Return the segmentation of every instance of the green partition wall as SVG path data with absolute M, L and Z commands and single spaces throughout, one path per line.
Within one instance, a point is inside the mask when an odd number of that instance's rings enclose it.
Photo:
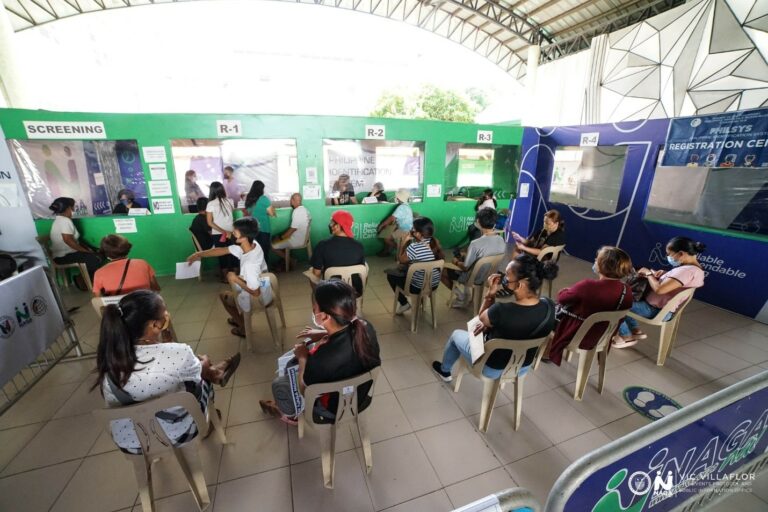
M 444 201 L 445 186 L 444 181 L 446 144 L 450 142 L 477 143 L 479 130 L 493 132 L 493 144 L 520 146 L 523 128 L 515 126 L 480 125 L 427 121 L 347 117 L 220 114 L 120 114 L 58 112 L 11 109 L 0 109 L 0 124 L 7 140 L 29 140 L 23 121 L 73 122 L 102 122 L 107 140 L 134 140 L 138 142 L 140 154 L 143 147 L 164 146 L 168 156 L 167 167 L 174 193 L 175 213 L 135 217 L 138 232 L 124 235 L 133 243 L 132 256 L 148 260 L 161 275 L 174 273 L 176 262 L 182 261 L 194 250 L 188 229 L 193 214 L 182 214 L 180 204 L 171 149 L 171 139 L 218 139 L 217 128 L 217 120 L 235 120 L 241 123 L 243 139 L 296 139 L 300 191 L 306 180 L 305 168 L 317 167 L 319 184 L 324 184 L 323 139 L 366 139 L 366 125 L 384 125 L 387 140 L 425 141 L 425 151 L 422 202 L 411 204 L 416 213 L 433 219 L 437 229 L 437 236 L 445 247 L 450 247 L 462 241 L 474 215 L 473 201 Z M 359 238 L 371 255 L 382 247 L 375 233 L 375 225 L 394 210 L 395 204 L 371 204 L 342 207 L 327 206 L 324 191 L 321 199 L 304 201 L 312 216 L 312 238 L 313 244 L 328 236 L 327 224 L 333 211 L 340 208 L 348 209 L 361 226 Z M 104 235 L 114 232 L 113 216 L 99 216 L 76 219 L 76 224 L 85 240 L 95 246 Z M 273 222 L 273 233 L 278 233 L 287 228 L 290 218 L 290 208 L 280 208 Z M 39 234 L 47 234 L 52 220 L 40 219 L 35 221 Z M 520 162 L 516 160 L 511 166 L 512 181 L 511 190 L 515 190 Z M 427 194 L 427 185 L 442 185 L 439 196 L 431 197 Z M 141 161 L 146 181 L 150 179 L 148 163 Z M 67 140 L 79 140 L 76 135 Z

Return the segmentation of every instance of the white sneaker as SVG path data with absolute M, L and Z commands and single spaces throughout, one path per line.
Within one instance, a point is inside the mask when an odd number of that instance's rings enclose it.
M 395 314 L 398 315 L 402 315 L 407 311 L 411 309 L 411 307 L 410 303 L 405 303 L 407 304 L 399 305 L 396 309 Z

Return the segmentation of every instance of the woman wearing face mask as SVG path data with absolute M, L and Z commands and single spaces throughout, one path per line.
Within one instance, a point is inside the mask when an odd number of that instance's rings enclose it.
M 545 297 L 539 299 L 538 292 L 543 281 L 557 277 L 558 267 L 554 262 L 541 262 L 529 255 L 519 255 L 507 265 L 505 275 L 493 274 L 488 279 L 488 292 L 480 309 L 479 317 L 481 324 L 475 333 L 484 332 L 486 341 L 495 338 L 518 340 L 536 339 L 547 336 L 552 330 L 555 324 L 555 307 L 551 300 Z M 452 381 L 451 370 L 460 356 L 471 364 L 469 333 L 464 330 L 455 330 L 446 344 L 442 360 L 432 362 L 432 368 L 443 381 L 448 382 Z M 495 380 L 500 377 L 512 354 L 510 350 L 498 350 L 489 356 L 482 375 Z M 515 294 L 515 303 L 495 303 L 496 294 L 503 287 Z M 529 350 L 526 354 L 523 366 L 528 367 L 533 362 L 536 352 L 535 348 Z
M 673 267 L 670 271 L 658 270 L 654 271 L 642 267 L 637 273 L 647 278 L 650 290 L 644 300 L 635 302 L 632 306 L 631 311 L 646 318 L 652 318 L 677 294 L 688 288 L 697 288 L 703 286 L 705 275 L 697 259 L 697 255 L 703 252 L 706 248 L 704 244 L 685 237 L 675 237 L 669 241 L 666 247 L 667 261 Z M 614 338 L 612 345 L 616 348 L 625 348 L 635 345 L 637 341 L 648 337 L 638 327 L 637 320 L 627 317 L 619 326 L 619 335 Z M 672 312 L 665 320 L 671 319 Z
M 135 198 L 135 195 L 133 191 L 129 189 L 123 189 L 118 192 L 118 199 L 119 203 L 115 206 L 112 213 L 115 214 L 128 214 L 130 209 L 137 208 L 144 208 Z
M 108 406 L 129 405 L 179 391 L 188 391 L 197 397 L 204 413 L 213 390 L 212 384 L 226 385 L 239 364 L 240 353 L 220 363 L 212 364 L 207 356 L 197 357 L 187 343 L 162 343 L 161 334 L 170 325 L 170 317 L 163 299 L 154 291 L 140 290 L 124 296 L 117 305 L 107 305 L 103 311 L 97 355 L 97 379 L 93 387 L 99 387 Z M 158 416 L 157 422 L 176 447 L 198 435 L 191 416 L 182 408 L 175 407 L 164 411 L 162 417 Z M 126 453 L 140 453 L 140 444 L 129 419 L 112 422 L 112 435 L 116 444 Z
M 630 286 L 622 281 L 632 270 L 631 259 L 626 252 L 616 247 L 605 246 L 599 249 L 592 268 L 598 279 L 584 279 L 569 287 L 561 290 L 557 297 L 559 319 L 548 354 L 543 360 L 552 362 L 560 366 L 562 359 L 562 354 L 586 318 L 595 313 L 607 311 L 628 310 L 632 305 L 633 298 Z M 599 324 L 589 331 L 579 347 L 588 350 L 594 347 L 604 331 Z
M 511 233 L 516 243 L 515 254 L 526 253 L 537 257 L 544 248 L 560 246 L 566 244 L 565 228 L 565 222 L 557 210 L 552 209 L 545 213 L 543 223 L 543 229 L 537 236 L 525 239 L 515 232 Z
M 301 394 L 310 385 L 348 379 L 380 366 L 379 347 L 375 330 L 371 324 L 357 317 L 355 290 L 340 279 L 320 282 L 313 292 L 312 321 L 316 329 L 307 327 L 298 334 L 296 338 L 309 340 L 295 345 L 294 355 L 298 362 L 298 383 Z M 291 395 L 290 383 L 287 376 L 276 377 L 272 384 L 274 400 L 263 400 L 259 402 L 263 412 L 279 418 L 284 422 L 295 425 L 297 421 L 297 415 Z M 338 404 L 338 394 L 321 396 L 313 406 L 314 421 L 333 422 L 334 416 L 330 411 L 335 411 Z M 358 388 L 358 410 L 364 410 L 370 403 L 369 393 L 372 382 L 368 381 Z

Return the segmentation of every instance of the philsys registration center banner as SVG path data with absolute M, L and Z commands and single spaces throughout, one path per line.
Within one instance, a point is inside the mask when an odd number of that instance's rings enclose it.
M 565 512 L 658 512 L 669 511 L 702 493 L 708 492 L 716 485 L 722 486 L 723 492 L 730 490 L 747 492 L 756 474 L 744 472 L 744 467 L 759 458 L 765 457 L 768 446 L 768 388 L 764 388 L 752 394 L 695 421 L 592 473 L 573 491 L 564 508 Z M 747 488 L 733 487 L 738 484 Z
M 670 123 L 662 166 L 700 166 L 716 168 L 747 167 L 768 167 L 768 108 L 704 116 L 674 119 Z

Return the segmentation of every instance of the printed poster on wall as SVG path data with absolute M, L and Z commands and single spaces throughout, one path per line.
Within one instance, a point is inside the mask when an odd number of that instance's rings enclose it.
M 175 211 L 174 206 L 173 199 L 170 198 L 166 199 L 152 199 L 152 209 L 154 214 L 173 214 Z
M 131 190 L 134 194 L 139 204 L 146 205 L 147 195 L 146 182 L 139 154 L 138 145 L 137 141 L 127 140 L 115 141 L 115 151 L 120 172 L 121 183 L 123 188 Z
M 550 192 L 556 194 L 561 194 L 571 196 L 576 196 L 578 191 L 579 176 L 579 171 L 582 159 L 582 150 L 557 150 L 555 153 L 551 187 Z
M 724 168 L 741 167 L 768 167 L 768 108 L 676 119 L 671 120 L 667 137 L 662 166 L 680 166 Z

